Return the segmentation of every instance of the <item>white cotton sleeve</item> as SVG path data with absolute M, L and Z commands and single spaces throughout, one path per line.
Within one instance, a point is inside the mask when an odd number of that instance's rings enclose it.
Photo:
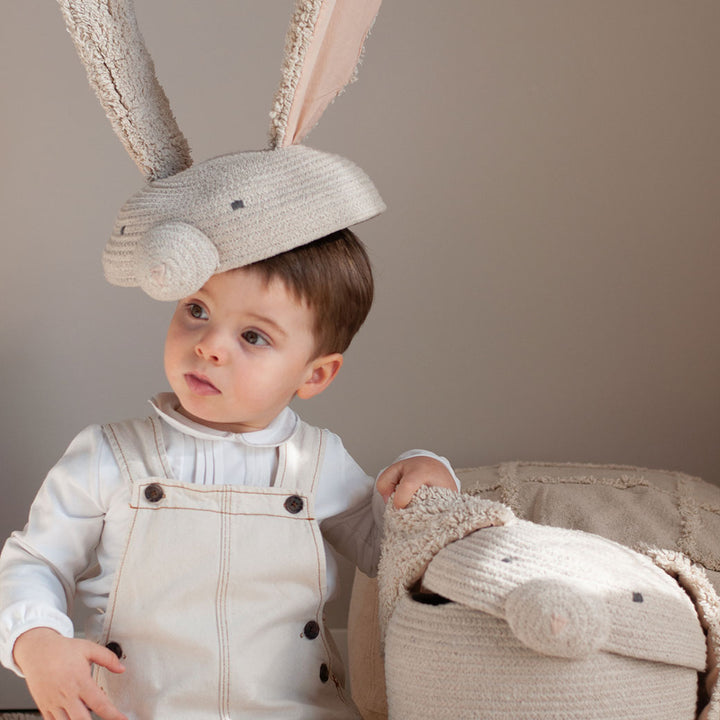
M 49 627 L 67 637 L 73 637 L 73 626 L 70 616 L 76 581 L 95 561 L 95 553 L 102 531 L 107 498 L 100 482 L 99 466 L 101 457 L 108 452 L 100 426 L 91 426 L 78 435 L 44 481 L 31 507 L 27 524 L 22 531 L 14 532 L 6 542 L 0 557 L 0 661 L 6 667 L 21 675 L 13 660 L 13 646 L 19 635 L 35 627 Z
M 326 431 L 327 442 L 315 500 L 316 515 L 324 537 L 337 552 L 369 575 L 375 575 L 379 553 L 382 528 L 376 525 L 373 509 L 374 479 L 366 474 L 345 449 L 339 437 Z

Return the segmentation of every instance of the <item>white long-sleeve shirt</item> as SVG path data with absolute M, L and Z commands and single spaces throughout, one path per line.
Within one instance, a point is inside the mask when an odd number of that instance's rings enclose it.
M 19 635 L 34 627 L 49 627 L 70 638 L 75 631 L 69 616 L 75 594 L 93 611 L 87 629 L 88 638 L 99 637 L 115 572 L 124 547 L 127 529 L 124 522 L 113 522 L 124 513 L 113 513 L 111 508 L 130 503 L 130 490 L 122 475 L 100 425 L 92 425 L 81 432 L 47 476 L 32 505 L 27 526 L 9 537 L 0 556 L 0 663 L 20 674 L 12 659 L 12 648 Z M 299 417 L 288 407 L 265 429 L 251 433 L 237 434 L 212 429 L 187 419 L 176 410 L 177 398 L 167 392 L 152 399 L 153 407 L 160 418 L 165 446 L 174 479 L 184 483 L 269 486 L 275 476 L 278 446 L 287 440 L 295 430 Z M 374 574 L 378 561 L 383 500 L 374 489 L 374 480 L 365 474 L 344 448 L 339 437 L 328 432 L 327 444 L 316 492 L 315 511 L 326 545 L 328 593 L 331 598 L 337 583 L 337 568 L 331 547 L 369 574 Z M 397 459 L 423 454 L 438 458 L 453 472 L 445 459 L 423 451 L 409 451 Z

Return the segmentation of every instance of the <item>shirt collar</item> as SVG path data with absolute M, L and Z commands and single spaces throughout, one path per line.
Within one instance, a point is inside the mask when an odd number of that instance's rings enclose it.
M 275 447 L 287 441 L 295 433 L 298 423 L 298 417 L 294 411 L 287 406 L 265 429 L 246 433 L 236 433 L 214 429 L 191 420 L 183 415 L 178 411 L 179 403 L 177 396 L 173 393 L 166 392 L 154 396 L 150 401 L 152 406 L 161 419 L 184 434 L 206 440 L 216 441 L 220 440 L 234 442 L 254 447 Z

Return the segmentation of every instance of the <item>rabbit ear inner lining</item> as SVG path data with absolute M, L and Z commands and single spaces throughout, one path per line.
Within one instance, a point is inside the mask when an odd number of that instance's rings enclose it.
M 299 0 L 286 40 L 285 59 L 283 66 L 283 77 L 271 115 L 271 146 L 276 147 L 300 143 L 318 122 L 327 107 L 355 77 L 357 67 L 362 57 L 364 43 L 377 15 L 382 0 Z

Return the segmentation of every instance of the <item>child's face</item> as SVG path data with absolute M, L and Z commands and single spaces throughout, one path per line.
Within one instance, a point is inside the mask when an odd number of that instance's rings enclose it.
M 169 328 L 165 348 L 165 371 L 170 384 L 180 401 L 184 414 L 209 426 L 234 432 L 247 432 L 264 428 L 281 412 L 304 385 L 316 381 L 318 359 L 314 359 L 315 339 L 313 331 L 313 313 L 306 305 L 294 299 L 281 281 L 271 281 L 268 285 L 254 272 L 241 269 L 213 276 L 198 292 L 179 302 Z

